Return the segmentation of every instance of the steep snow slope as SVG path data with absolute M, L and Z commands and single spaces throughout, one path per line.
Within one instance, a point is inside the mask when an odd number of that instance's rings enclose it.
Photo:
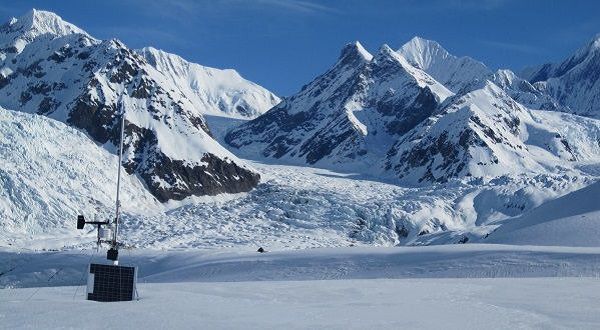
M 401 135 L 432 113 L 438 104 L 452 93 L 424 72 L 412 66 L 385 44 L 374 57 L 370 55 L 358 42 L 345 46 L 336 64 L 329 70 L 304 87 L 300 92 L 287 99 L 264 115 L 233 130 L 226 135 L 225 141 L 246 157 L 259 155 L 293 162 L 349 169 L 368 169 L 381 158 L 397 136 Z
M 141 55 L 154 67 L 159 71 L 170 78 L 177 88 L 196 106 L 202 109 L 203 114 L 220 115 L 238 118 L 254 118 L 268 110 L 280 102 L 279 98 L 264 88 L 243 78 L 234 70 L 221 70 L 203 66 L 195 63 L 191 63 L 178 56 L 150 47 L 135 51 Z
M 414 66 L 426 72 L 443 85 L 450 90 L 457 93 L 477 81 L 481 82 L 491 75 L 491 72 L 484 64 L 469 57 L 457 57 L 449 53 L 437 42 L 418 37 L 414 37 L 397 51 L 404 57 Z
M 539 67 L 527 69 L 522 74 L 539 89 L 554 97 L 560 104 L 570 108 L 566 111 L 580 115 L 596 118 L 600 118 L 600 34 L 599 34 L 563 62 L 555 64 L 545 64 Z
M 78 214 L 85 214 L 89 217 L 98 214 L 99 220 L 110 219 L 114 210 L 114 201 L 116 182 L 117 157 L 97 145 L 81 132 L 62 123 L 40 116 L 11 111 L 0 108 L 0 227 L 4 245 L 16 240 L 28 245 L 31 238 L 50 233 L 58 236 L 63 235 L 78 239 L 80 235 L 74 228 L 74 220 Z M 162 206 L 145 188 L 136 176 L 124 175 L 121 194 L 125 213 L 129 216 L 156 214 L 162 210 Z
M 530 245 L 590 246 L 600 246 L 600 208 L 598 204 L 600 200 L 600 181 L 589 186 L 548 202 L 518 217 L 501 222 L 501 226 L 480 242 L 487 243 L 496 243 Z
M 181 91 L 171 77 L 158 71 L 143 58 L 117 40 L 101 41 L 94 39 L 52 13 L 34 10 L 20 18 L 12 20 L 0 28 L 0 57 L 2 66 L 0 84 L 0 104 L 8 108 L 45 115 L 84 130 L 92 138 L 112 151 L 118 142 L 118 108 L 122 105 L 126 110 L 126 143 L 125 162 L 128 173 L 136 173 L 143 179 L 147 187 L 159 200 L 182 199 L 191 195 L 213 195 L 218 193 L 248 191 L 258 184 L 259 176 L 213 140 L 202 114 L 204 110 L 203 106 L 192 101 Z

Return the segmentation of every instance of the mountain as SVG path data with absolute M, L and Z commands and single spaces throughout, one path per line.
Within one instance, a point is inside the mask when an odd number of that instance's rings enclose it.
M 202 109 L 203 113 L 208 114 L 238 118 L 254 118 L 266 111 L 280 102 L 279 98 L 264 88 L 243 78 L 234 70 L 221 70 L 190 63 L 177 55 L 169 53 L 150 47 L 135 51 L 145 58 L 147 62 L 159 71 L 169 77 L 179 90 L 195 105 Z
M 596 118 L 600 118 L 600 33 L 572 55 L 565 60 L 559 63 L 550 63 L 524 70 L 522 75 L 538 89 L 554 97 L 560 104 L 570 108 L 566 111 L 576 114 Z
M 598 121 L 592 121 L 591 142 L 563 136 L 554 128 L 554 124 L 534 117 L 529 110 L 513 100 L 505 91 L 488 80 L 482 88 L 448 99 L 435 114 L 425 120 L 399 139 L 389 151 L 385 163 L 385 170 L 393 172 L 395 176 L 410 183 L 433 182 L 445 182 L 452 178 L 467 177 L 486 178 L 527 173 L 542 173 L 553 171 L 552 167 L 559 164 L 563 165 L 588 157 L 578 153 L 571 145 L 586 144 L 585 148 L 593 147 L 593 137 L 598 131 Z
M 214 140 L 203 116 L 206 112 L 215 113 L 221 110 L 223 115 L 250 116 L 261 112 L 271 105 L 278 102 L 277 98 L 263 89 L 244 80 L 233 72 L 204 68 L 158 52 L 151 62 L 117 40 L 99 41 L 51 12 L 33 10 L 22 17 L 12 20 L 0 27 L 0 106 L 30 113 L 42 114 L 83 130 L 95 141 L 113 152 L 119 140 L 119 122 L 118 107 L 123 106 L 126 110 L 124 165 L 128 173 L 140 175 L 151 193 L 163 202 L 172 199 L 179 200 L 192 195 L 210 195 L 248 191 L 258 184 L 259 175 L 248 167 Z M 173 63 L 177 60 L 178 66 L 170 66 L 169 70 L 161 71 L 169 60 Z M 231 81 L 222 82 L 229 77 L 236 78 Z M 205 106 L 219 104 L 218 108 Z M 207 102 L 199 102 L 205 96 Z
M 513 71 L 505 69 L 499 69 L 489 79 L 506 92 L 516 101 L 530 109 L 554 111 L 568 112 L 567 107 L 563 106 L 555 98 L 550 95 L 542 88 L 538 85 L 532 84 L 528 81 L 516 75 Z
M 361 245 L 417 245 L 466 243 L 501 236 L 497 226 L 509 225 L 534 208 L 592 183 L 598 179 L 600 152 L 600 120 L 576 115 L 546 91 L 550 80 L 531 82 L 506 69 L 494 72 L 475 60 L 452 56 L 437 43 L 416 38 L 396 52 L 385 44 L 373 55 L 357 42 L 346 45 L 332 67 L 283 101 L 231 71 L 206 68 L 153 48 L 132 50 L 117 40 L 98 40 L 52 13 L 33 11 L 0 27 L 0 104 L 20 111 L 0 110 L 0 186 L 0 227 L 8 235 L 0 235 L 0 240 L 15 247 L 88 247 L 90 233 L 75 233 L 70 219 L 78 212 L 109 218 L 112 207 L 120 106 L 126 108 L 126 138 L 124 191 L 125 219 L 122 228 L 128 246 L 158 248 L 236 246 L 278 248 Z M 260 160 L 249 167 L 214 139 L 229 144 L 237 155 Z M 251 191 L 246 194 L 192 198 L 183 203 L 175 202 L 189 196 Z
M 589 159 L 587 151 L 580 155 L 577 150 L 593 150 L 591 160 L 598 156 L 594 141 L 598 126 L 597 120 L 565 119 L 571 129 L 581 129 L 586 138 L 565 136 L 556 129 L 556 122 L 534 117 L 531 110 L 513 99 L 530 105 L 536 102 L 542 109 L 556 106 L 552 98 L 541 93 L 528 82 L 505 69 L 494 73 L 473 59 L 453 57 L 437 43 L 416 38 L 395 52 L 385 45 L 373 57 L 357 42 L 345 46 L 333 67 L 307 85 L 299 92 L 258 118 L 234 128 L 224 137 L 227 143 L 249 157 L 256 154 L 297 164 L 307 164 L 339 170 L 347 170 L 400 181 L 410 185 L 446 182 L 452 179 L 490 178 L 526 173 L 553 173 L 561 166 L 572 168 L 579 160 Z M 449 85 L 447 89 L 436 77 Z
M 0 181 L 2 185 L 0 192 L 0 226 L 4 234 L 23 236 L 24 240 L 31 236 L 50 232 L 75 235 L 74 216 L 78 214 L 99 215 L 103 219 L 111 218 L 114 207 L 114 193 L 116 185 L 115 171 L 118 158 L 91 140 L 82 132 L 65 124 L 43 116 L 7 110 L 0 108 L 0 158 L 2 162 L 0 169 Z M 146 189 L 143 182 L 135 175 L 124 175 L 122 179 L 121 196 L 125 214 L 129 216 L 140 213 L 151 214 L 161 210 L 162 206 Z
M 396 138 L 430 115 L 438 105 L 452 93 L 426 73 L 412 66 L 401 56 L 384 44 L 374 57 L 363 48 L 360 43 L 356 42 L 345 46 L 334 66 L 305 86 L 301 90 L 261 116 L 230 131 L 225 137 L 225 141 L 243 154 L 248 154 L 245 150 L 255 151 L 262 156 L 286 160 L 297 163 L 315 164 L 319 166 L 334 166 L 338 168 L 368 168 L 382 157 Z

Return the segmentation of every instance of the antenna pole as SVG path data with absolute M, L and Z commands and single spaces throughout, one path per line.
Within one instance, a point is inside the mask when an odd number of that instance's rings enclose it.
M 123 146 L 124 134 L 125 112 L 125 108 L 122 101 L 120 106 L 121 118 L 120 133 L 119 156 L 118 169 L 117 180 L 116 203 L 115 226 L 113 237 L 112 247 L 116 250 L 118 250 L 117 236 L 118 234 L 118 227 L 120 219 L 120 195 L 119 197 L 120 189 L 121 172 L 122 162 Z M 118 265 L 118 258 L 112 262 L 114 265 Z

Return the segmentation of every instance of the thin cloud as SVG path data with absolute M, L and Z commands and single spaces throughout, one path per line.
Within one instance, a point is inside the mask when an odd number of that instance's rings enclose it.
M 320 14 L 325 13 L 338 14 L 342 12 L 338 9 L 334 8 L 312 2 L 307 1 L 295 0 L 259 0 L 255 3 L 283 9 L 300 13 L 313 14 Z
M 126 4 L 130 5 L 141 13 L 149 17 L 158 17 L 175 21 L 183 25 L 193 19 L 197 13 L 211 9 L 214 3 L 202 1 L 182 0 L 158 0 L 154 1 L 138 0 L 133 0 Z
M 532 54 L 538 54 L 543 53 L 543 50 L 538 47 L 535 47 L 530 45 L 514 43 L 498 41 L 485 40 L 480 42 L 483 44 L 495 48 L 523 53 Z
M 185 0 L 158 0 L 154 1 L 136 0 L 127 3 L 148 17 L 167 19 L 178 25 L 192 27 L 193 23 L 203 19 L 201 17 L 219 17 L 224 19 L 233 20 L 240 19 L 245 16 L 252 16 L 255 11 L 269 10 L 299 15 L 324 15 L 341 14 L 342 10 L 316 2 L 304 0 L 255 0 L 251 1 L 243 0 L 215 0 L 207 1 Z
M 403 5 L 402 11 L 406 13 L 420 14 L 427 13 L 431 14 L 432 12 L 439 13 L 441 12 L 448 13 L 448 11 L 461 12 L 486 12 L 496 10 L 503 7 L 516 0 L 432 0 L 428 1 L 418 0 L 395 0 Z M 378 7 L 375 2 L 374 8 L 382 10 L 387 10 L 386 6 L 382 5 Z M 385 3 L 387 1 L 381 1 Z
M 483 10 L 484 11 L 494 10 L 503 7 L 513 0 L 453 0 L 448 2 L 453 4 L 455 6 L 461 7 L 467 9 Z

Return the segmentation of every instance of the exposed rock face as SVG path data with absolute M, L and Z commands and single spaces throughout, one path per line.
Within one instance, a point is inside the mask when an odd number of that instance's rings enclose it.
M 232 161 L 224 160 L 207 152 L 202 159 L 205 165 L 190 166 L 181 160 L 175 160 L 159 154 L 156 159 L 150 160 L 157 166 L 150 166 L 149 170 L 142 172 L 141 177 L 147 182 L 151 183 L 147 189 L 162 202 L 169 200 L 180 200 L 190 195 L 215 195 L 223 193 L 234 193 L 251 191 L 259 182 L 260 176 L 256 173 L 241 167 Z M 162 178 L 158 182 L 155 177 Z
M 210 195 L 248 191 L 258 183 L 259 176 L 213 140 L 203 115 L 202 106 L 191 101 L 185 93 L 178 88 L 172 77 L 158 70 L 143 57 L 116 40 L 101 41 L 95 39 L 76 27 L 63 21 L 55 14 L 35 10 L 20 18 L 12 20 L 0 28 L 0 42 L 2 65 L 0 84 L 0 105 L 25 112 L 42 114 L 84 130 L 90 137 L 110 150 L 115 150 L 119 140 L 119 119 L 118 110 L 122 105 L 126 110 L 126 120 L 124 161 L 128 172 L 140 174 L 148 188 L 159 200 L 180 199 L 193 195 Z M 247 105 L 249 113 L 257 113 Z

